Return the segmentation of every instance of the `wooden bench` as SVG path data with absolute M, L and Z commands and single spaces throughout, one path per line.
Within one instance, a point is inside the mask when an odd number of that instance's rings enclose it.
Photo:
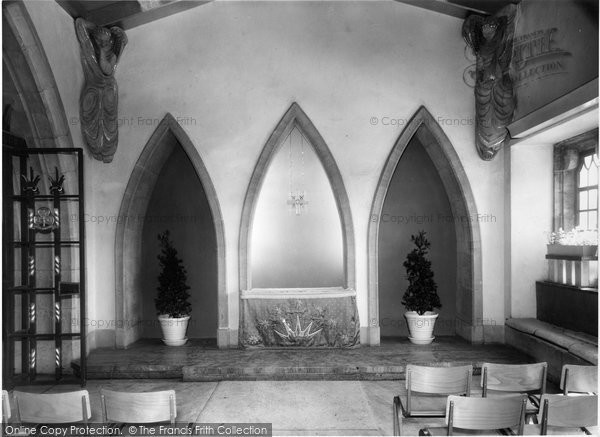
M 548 376 L 550 380 L 556 383 L 560 381 L 563 364 L 598 365 L 598 338 L 591 335 L 573 331 L 531 318 L 515 318 L 506 320 L 505 329 L 505 343 L 535 358 L 536 361 L 544 361 L 548 363 Z

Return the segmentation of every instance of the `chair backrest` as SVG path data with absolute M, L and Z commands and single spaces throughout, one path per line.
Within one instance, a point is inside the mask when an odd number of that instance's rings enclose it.
M 417 392 L 433 394 L 463 394 L 470 395 L 471 382 L 473 369 L 471 365 L 447 367 L 438 367 L 415 365 L 410 364 L 406 366 L 406 388 L 408 392 Z
M 547 367 L 547 362 L 530 364 L 506 364 L 482 363 L 482 374 L 481 385 L 483 389 L 483 398 L 487 395 L 487 390 L 493 390 L 507 392 L 518 392 L 520 393 L 534 391 L 544 394 L 546 389 Z
M 457 366 L 443 366 L 445 367 L 414 365 L 410 364 L 406 366 L 406 387 L 407 391 L 406 406 L 406 413 L 410 415 L 415 414 L 423 414 L 432 415 L 431 411 L 424 411 L 414 412 L 412 396 L 414 392 L 435 395 L 446 396 L 450 394 L 454 394 L 470 396 L 472 376 L 473 369 L 471 365 Z M 442 415 L 444 410 L 440 410 L 436 415 Z
M 525 414 L 527 399 L 527 395 L 510 395 L 499 397 L 488 398 L 472 397 L 466 397 L 452 395 L 448 397 L 446 411 L 446 423 L 448 427 L 448 435 L 452 435 L 453 427 L 472 430 L 496 430 L 508 428 L 518 428 L 518 435 L 522 435 L 525 419 Z
M 11 418 L 11 410 L 8 392 L 6 390 L 2 390 L 2 422 L 5 423 Z
M 87 422 L 91 417 L 89 394 L 87 390 L 79 390 L 70 392 L 46 394 L 40 394 L 15 391 L 13 393 L 17 418 L 19 422 L 30 423 L 62 423 Z
M 572 365 L 566 364 L 568 365 L 563 365 L 561 374 L 560 389 L 563 390 L 563 394 L 568 395 L 569 392 L 588 393 L 598 393 L 598 366 Z
M 101 392 L 102 412 L 104 422 L 133 423 L 151 423 L 166 422 L 175 423 L 176 413 L 176 398 L 175 391 L 171 390 L 150 392 L 119 392 L 102 389 Z
M 541 399 L 541 407 L 538 416 L 538 420 L 541 425 L 541 429 L 542 435 L 546 435 L 548 426 L 561 427 L 575 427 L 579 428 L 598 425 L 598 395 L 565 396 L 560 394 L 544 394 Z

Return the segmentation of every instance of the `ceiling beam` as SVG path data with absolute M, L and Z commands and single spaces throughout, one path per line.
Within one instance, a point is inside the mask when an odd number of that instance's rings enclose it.
M 79 17 L 83 17 L 86 13 L 81 2 L 68 1 L 64 0 L 56 0 L 59 5 L 72 17 L 75 18 Z
M 81 17 L 100 26 L 106 27 L 117 26 L 126 30 L 184 11 L 210 2 L 212 0 L 130 0 L 95 2 L 83 0 L 76 1 L 64 0 L 56 0 L 62 8 L 74 18 Z M 93 4 L 98 7 L 90 6 Z
M 454 4 L 465 8 L 470 11 L 474 13 L 486 15 L 494 15 L 504 7 L 509 4 L 516 4 L 520 2 L 520 0 L 446 0 L 449 2 Z
M 513 3 L 518 3 L 520 0 L 434 0 L 396 0 L 396 1 L 451 16 L 461 19 L 464 19 L 471 14 L 492 15 L 508 4 Z

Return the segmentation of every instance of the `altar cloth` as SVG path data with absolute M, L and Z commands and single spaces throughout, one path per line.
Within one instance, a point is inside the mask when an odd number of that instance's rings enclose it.
M 260 289 L 246 290 L 241 293 L 240 343 L 244 347 L 337 347 L 345 348 L 357 346 L 360 342 L 360 328 L 355 291 L 341 288 L 320 288 L 318 289 Z

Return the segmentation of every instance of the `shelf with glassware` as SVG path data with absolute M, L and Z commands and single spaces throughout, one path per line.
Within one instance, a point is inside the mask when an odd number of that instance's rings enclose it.
M 569 232 L 565 232 L 561 229 L 557 232 L 550 235 L 546 258 L 548 263 L 548 272 L 547 281 L 578 287 L 589 288 L 598 288 L 598 259 L 597 254 L 598 244 L 598 230 L 583 230 L 576 228 Z

